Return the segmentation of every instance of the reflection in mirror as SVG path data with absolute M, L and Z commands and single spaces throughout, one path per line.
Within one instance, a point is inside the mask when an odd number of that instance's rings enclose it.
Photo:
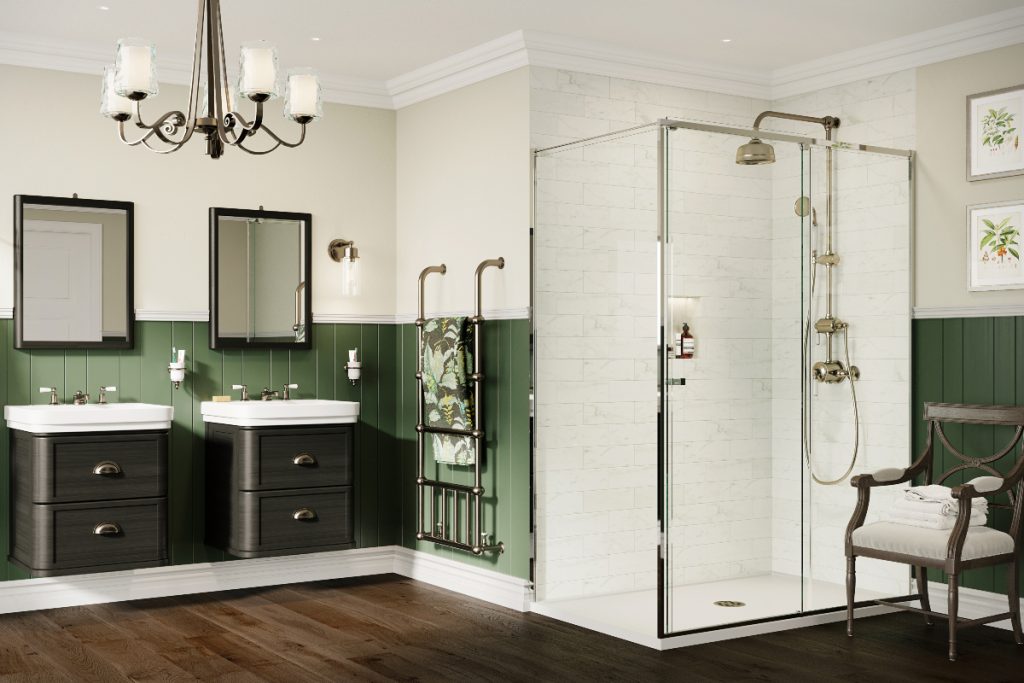
M 133 203 L 18 195 L 15 199 L 15 348 L 131 348 L 133 335 L 132 257 Z
M 216 208 L 211 210 L 211 348 L 310 348 L 308 324 L 310 318 L 309 265 L 310 214 L 305 214 Z

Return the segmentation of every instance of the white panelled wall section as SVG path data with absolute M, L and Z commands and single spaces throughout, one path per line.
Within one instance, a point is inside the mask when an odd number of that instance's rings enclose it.
M 676 328 L 685 316 L 697 341 L 695 359 L 670 361 L 669 376 L 687 378 L 687 386 L 671 389 L 674 490 L 670 539 L 673 583 L 682 585 L 776 572 L 842 584 L 842 534 L 856 498 L 847 481 L 833 488 L 806 484 L 800 444 L 801 274 L 801 224 L 792 207 L 801 192 L 800 150 L 792 143 L 776 144 L 779 161 L 774 166 L 742 167 L 733 162 L 739 138 L 678 130 L 669 139 L 669 295 L 675 299 Z M 544 601 L 650 589 L 656 584 L 657 509 L 655 320 L 656 132 L 648 132 L 541 157 L 537 166 L 534 260 L 535 273 L 537 598 Z M 861 445 L 856 472 L 906 463 L 909 443 L 909 205 L 906 159 L 876 158 L 846 151 L 836 155 L 836 249 L 843 257 L 836 283 L 837 315 L 851 323 L 851 355 L 865 376 L 858 386 L 861 415 Z M 749 128 L 758 112 L 769 109 L 843 118 L 837 139 L 913 149 L 914 79 L 912 70 L 775 102 L 531 66 L 531 142 L 538 149 L 670 117 Z M 853 418 L 848 385 L 821 387 L 814 419 L 819 474 L 841 475 L 850 454 Z M 908 586 L 906 568 L 863 562 L 862 587 L 902 595 Z M 824 152 L 817 148 L 805 156 L 820 224 L 824 227 Z M 820 130 L 768 120 L 766 128 L 821 137 Z M 825 296 L 822 277 L 816 298 Z

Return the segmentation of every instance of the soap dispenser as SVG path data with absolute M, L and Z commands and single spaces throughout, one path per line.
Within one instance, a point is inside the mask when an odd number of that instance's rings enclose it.
M 695 340 L 690 331 L 688 323 L 683 323 L 682 330 L 679 336 L 681 341 L 678 346 L 679 352 L 679 358 L 686 359 L 693 359 L 695 352 Z

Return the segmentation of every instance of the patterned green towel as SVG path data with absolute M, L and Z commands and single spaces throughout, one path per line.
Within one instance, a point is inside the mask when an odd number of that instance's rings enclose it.
M 466 317 L 432 318 L 424 322 L 422 354 L 425 421 L 427 426 L 460 429 L 474 429 L 473 397 L 468 377 L 472 370 L 473 329 Z M 473 437 L 432 434 L 432 441 L 435 460 L 440 463 L 460 465 L 473 465 L 476 457 Z

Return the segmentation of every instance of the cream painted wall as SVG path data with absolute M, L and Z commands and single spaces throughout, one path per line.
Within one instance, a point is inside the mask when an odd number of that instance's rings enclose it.
M 212 206 L 306 212 L 313 213 L 313 314 L 381 315 L 395 312 L 395 112 L 326 103 L 324 119 L 310 126 L 305 145 L 258 158 L 230 148 L 220 160 L 206 158 L 204 140 L 195 138 L 184 149 L 171 155 L 158 155 L 119 143 L 114 123 L 98 115 L 99 77 L 0 65 L 0 80 L 7 105 L 0 109 L 0 199 L 9 202 L 13 194 L 37 194 L 135 201 L 135 296 L 137 310 L 179 313 L 205 312 L 208 308 L 208 209 Z M 325 247 L 334 236 L 356 240 L 363 260 L 363 295 L 347 300 L 339 296 L 340 265 L 330 260 Z M 0 308 L 12 307 L 12 226 L 0 231 Z M 144 104 L 143 113 L 151 120 L 169 108 L 185 108 L 188 99 L 182 87 L 162 86 L 159 97 Z M 287 125 L 275 105 L 266 118 L 279 135 L 295 138 L 294 124 Z
M 508 265 L 503 271 L 487 271 L 484 282 L 484 310 L 525 309 L 529 304 L 530 154 L 529 71 L 523 68 L 399 110 L 397 118 L 397 313 L 402 317 L 416 314 L 417 275 L 426 266 L 443 262 L 448 266 L 447 276 L 430 278 L 426 299 L 426 314 L 468 312 L 473 308 L 473 272 L 482 259 L 504 256 Z
M 992 307 L 1024 304 L 1024 290 L 968 292 L 966 207 L 973 204 L 1024 199 L 1024 175 L 1006 178 L 968 182 L 966 178 L 966 97 L 971 94 L 1024 84 L 1024 43 L 1014 46 L 922 67 L 917 71 L 917 211 L 915 257 L 915 304 L 917 309 L 952 307 Z

